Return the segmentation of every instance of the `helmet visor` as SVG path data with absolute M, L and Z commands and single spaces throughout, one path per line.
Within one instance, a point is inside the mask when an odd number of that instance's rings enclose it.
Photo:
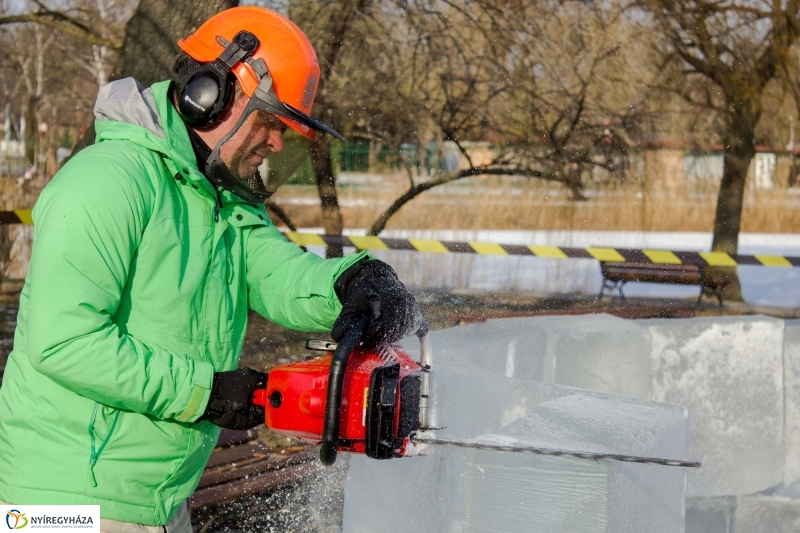
M 246 199 L 252 198 L 265 199 L 272 195 L 277 189 L 291 177 L 309 155 L 308 142 L 304 142 L 303 149 L 284 150 L 267 154 L 258 172 L 253 167 L 248 173 L 247 168 L 250 163 L 250 153 L 245 150 L 236 150 L 230 168 L 234 176 L 253 176 L 245 180 L 239 179 L 234 192 Z M 319 120 L 279 100 L 272 88 L 272 78 L 266 72 L 261 78 L 259 84 L 234 128 L 222 139 L 212 153 L 212 160 L 221 162 L 221 148 L 228 143 L 252 113 L 261 113 L 265 120 L 274 120 L 280 124 L 287 124 L 307 139 L 310 132 L 314 132 L 313 140 L 317 142 L 323 133 L 327 133 L 339 139 L 345 140 L 340 134 Z
M 285 133 L 283 137 L 284 141 L 284 148 L 280 152 L 272 153 L 265 159 L 259 170 L 265 188 L 268 193 L 274 194 L 278 188 L 290 179 L 310 156 L 310 141 L 301 135 L 293 133 Z
M 248 104 L 237 123 L 212 151 L 208 171 L 217 178 L 215 182 L 250 202 L 261 202 L 276 192 L 278 188 L 288 180 L 310 155 L 310 141 L 305 137 L 293 133 L 286 134 L 287 127 L 279 117 L 256 106 Z M 255 140 L 255 136 L 262 136 L 264 127 L 271 132 L 266 135 L 274 135 L 275 130 L 279 130 L 283 141 L 283 150 L 265 153 L 264 144 Z M 252 124 L 242 134 L 236 135 L 245 124 Z M 223 163 L 222 154 L 224 150 L 229 154 L 227 162 Z M 225 149 L 228 143 L 237 143 L 230 149 Z
M 304 136 L 309 137 L 309 133 L 312 131 L 317 133 L 314 140 L 319 140 L 322 134 L 327 133 L 340 140 L 345 141 L 344 137 L 331 127 L 320 120 L 287 103 L 281 101 L 275 93 L 272 79 L 262 61 L 254 61 L 249 63 L 261 75 L 260 80 L 250 100 L 248 105 L 256 109 L 260 109 L 279 116 L 282 120 Z

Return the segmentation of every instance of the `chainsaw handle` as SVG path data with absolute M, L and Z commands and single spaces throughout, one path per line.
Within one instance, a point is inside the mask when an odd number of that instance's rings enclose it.
M 252 401 L 253 405 L 264 407 L 268 406 L 267 405 L 268 399 L 266 395 L 266 388 L 261 389 L 256 389 L 253 394 Z
M 320 460 L 324 466 L 330 466 L 334 464 L 337 458 L 341 408 L 344 376 L 346 368 L 350 355 L 356 347 L 368 323 L 368 317 L 363 317 L 344 333 L 334 353 L 330 367 L 326 400 L 324 423 L 320 453 Z

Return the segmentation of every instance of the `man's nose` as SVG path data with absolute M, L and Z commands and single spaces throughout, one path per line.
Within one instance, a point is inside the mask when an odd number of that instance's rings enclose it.
M 272 152 L 275 153 L 279 152 L 283 149 L 284 145 L 281 131 L 277 129 L 270 131 L 268 143 Z

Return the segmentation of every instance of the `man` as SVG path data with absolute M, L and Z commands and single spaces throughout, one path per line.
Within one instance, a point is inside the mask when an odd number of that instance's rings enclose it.
M 364 314 L 371 318 L 363 342 L 374 345 L 395 340 L 424 326 L 416 303 L 388 266 L 361 253 L 340 259 L 321 259 L 288 243 L 270 223 L 262 203 L 293 170 L 287 160 L 273 161 L 283 146 L 282 133 L 288 126 L 313 142 L 322 133 L 339 134 L 310 115 L 320 72 L 312 46 L 300 29 L 281 15 L 259 7 L 242 7 L 220 12 L 180 44 L 184 52 L 176 61 L 176 79 L 144 89 L 131 78 L 114 82 L 101 89 L 95 109 L 98 142 L 75 156 L 43 191 L 33 213 L 35 234 L 29 274 L 21 295 L 18 324 L 0 395 L 0 500 L 16 504 L 100 504 L 103 531 L 191 531 L 185 501 L 193 493 L 221 427 L 248 428 L 264 422 L 263 411 L 249 403 L 255 389 L 265 386 L 267 376 L 253 369 L 236 369 L 245 334 L 248 307 L 282 326 L 309 331 L 330 331 L 336 339 Z M 256 170 L 266 158 L 269 171 L 263 180 Z

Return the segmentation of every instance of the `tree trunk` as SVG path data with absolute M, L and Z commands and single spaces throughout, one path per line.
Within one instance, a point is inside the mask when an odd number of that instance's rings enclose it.
M 329 119 L 334 105 L 328 105 L 325 88 L 328 80 L 334 71 L 341 49 L 345 42 L 349 28 L 355 15 L 367 5 L 368 0 L 345 0 L 338 5 L 329 6 L 332 14 L 329 25 L 324 33 L 325 37 L 314 46 L 320 54 L 321 79 L 319 81 L 315 108 L 320 115 Z M 326 234 L 342 235 L 343 221 L 339 206 L 330 151 L 331 141 L 327 136 L 320 141 L 312 144 L 312 161 L 321 205 L 323 224 Z M 343 257 L 343 251 L 341 247 L 328 247 L 326 257 Z
M 127 24 L 119 58 L 112 72 L 111 80 L 132 76 L 146 86 L 158 81 L 172 78 L 171 63 L 178 51 L 177 41 L 190 35 L 206 20 L 221 10 L 237 6 L 239 0 L 141 0 L 134 14 Z
M 755 148 L 734 152 L 728 151 L 724 152 L 724 170 L 718 196 L 714 226 L 713 250 L 729 253 L 738 253 L 738 237 L 741 226 L 741 219 L 746 178 L 750 163 L 755 153 Z
M 321 203 L 323 225 L 326 235 L 342 235 L 343 221 L 339 207 L 330 149 L 330 138 L 325 137 L 318 142 L 311 144 L 312 159 L 318 193 Z M 341 247 L 328 247 L 327 252 L 327 257 L 343 257 L 343 251 Z
M 584 194 L 584 186 L 582 182 L 582 168 L 576 163 L 571 163 L 566 174 L 566 184 L 570 191 L 570 201 L 574 202 L 583 201 L 587 201 L 588 199 Z
M 25 115 L 26 127 L 24 143 L 25 149 L 25 164 L 26 168 L 38 166 L 37 155 L 38 124 L 37 113 L 39 97 L 32 93 L 28 98 L 25 110 Z
M 177 41 L 188 36 L 206 20 L 221 10 L 237 6 L 239 0 L 140 0 L 138 7 L 127 24 L 120 54 L 110 77 L 111 81 L 127 77 L 133 77 L 146 87 L 158 81 L 172 79 L 171 62 L 179 51 Z M 93 121 L 79 142 L 73 149 L 72 155 L 94 142 L 95 136 Z
M 726 143 L 727 148 L 724 153 L 724 169 L 719 191 L 714 224 L 712 251 L 724 252 L 730 254 L 738 253 L 738 238 L 741 227 L 741 220 L 746 179 L 750 163 L 755 153 L 755 148 L 752 139 L 752 128 L 747 132 Z M 738 276 L 736 267 L 716 267 L 711 270 L 713 276 L 727 279 L 728 285 L 723 292 L 723 300 L 743 301 L 740 282 Z

